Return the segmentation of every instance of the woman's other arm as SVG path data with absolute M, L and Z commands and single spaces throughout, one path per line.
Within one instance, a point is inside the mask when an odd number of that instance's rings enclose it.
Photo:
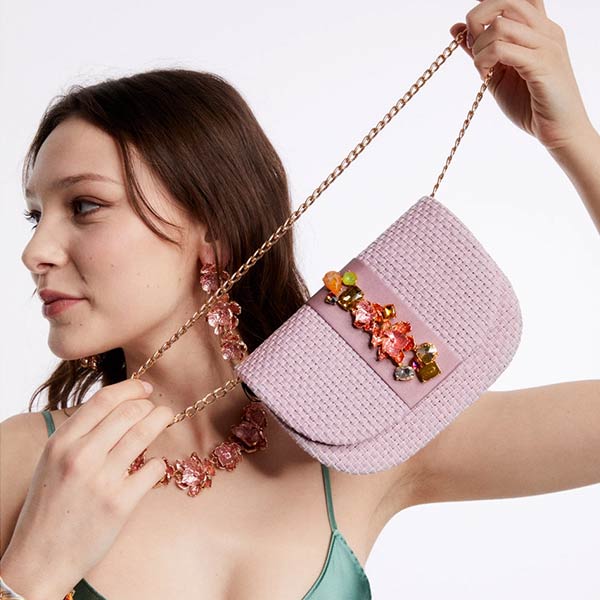
M 445 429 L 418 453 L 423 475 L 419 482 L 418 503 L 471 500 L 527 496 L 559 491 L 594 484 L 600 482 L 600 380 L 583 380 L 508 391 L 488 391 L 462 413 Z

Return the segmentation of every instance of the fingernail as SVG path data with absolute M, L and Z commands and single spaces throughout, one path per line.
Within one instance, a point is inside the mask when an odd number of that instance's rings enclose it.
M 152 392 L 153 388 L 152 384 L 146 381 L 142 381 L 143 386 L 147 393 L 148 391 L 148 393 Z
M 467 31 L 466 42 L 467 48 L 471 48 L 473 44 L 473 37 L 470 31 L 468 33 Z

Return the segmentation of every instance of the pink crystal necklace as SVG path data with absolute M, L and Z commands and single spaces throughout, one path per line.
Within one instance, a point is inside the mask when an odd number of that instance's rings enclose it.
M 216 469 L 233 471 L 242 459 L 244 453 L 253 453 L 268 447 L 265 431 L 267 424 L 267 416 L 261 402 L 243 382 L 242 388 L 251 401 L 243 407 L 241 421 L 230 428 L 230 435 L 222 442 L 215 447 L 208 458 L 201 458 L 193 451 L 188 459 L 169 461 L 165 456 L 161 457 L 165 464 L 165 474 L 152 488 L 168 485 L 172 479 L 179 489 L 187 491 L 187 496 L 194 497 L 203 489 L 212 487 L 212 478 L 216 473 Z M 241 311 L 240 304 L 229 300 L 228 294 L 223 294 L 206 315 L 206 320 L 213 329 L 215 334 L 221 336 L 221 352 L 224 359 L 232 362 L 242 360 L 247 354 L 247 347 L 235 329 L 239 322 L 237 316 Z M 215 400 L 223 388 L 218 388 L 175 417 L 168 427 L 186 418 L 190 418 Z M 209 263 L 202 266 L 200 282 L 203 290 L 210 293 L 217 291 L 219 284 L 215 264 Z M 146 447 L 131 464 L 128 469 L 129 474 L 135 472 L 145 464 Z M 228 280 L 229 276 L 226 271 L 222 271 L 222 277 Z M 206 401 L 209 396 L 213 396 L 213 401 Z M 165 346 L 170 347 L 171 339 Z

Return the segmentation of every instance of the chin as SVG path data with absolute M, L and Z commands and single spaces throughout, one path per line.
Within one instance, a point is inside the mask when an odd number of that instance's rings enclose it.
M 95 352 L 83 352 L 85 351 L 77 352 L 71 352 L 59 351 L 54 349 L 50 347 L 51 352 L 58 358 L 67 361 L 79 360 L 81 358 L 93 355 L 93 354 L 99 354 Z
M 81 358 L 104 352 L 108 350 L 100 344 L 90 344 L 84 333 L 80 333 L 75 340 L 73 335 L 50 335 L 48 339 L 48 346 L 51 352 L 57 357 L 64 360 L 77 360 Z M 88 343 L 83 344 L 84 340 Z

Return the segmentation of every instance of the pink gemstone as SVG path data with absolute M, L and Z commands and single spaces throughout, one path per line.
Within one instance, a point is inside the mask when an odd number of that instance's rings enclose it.
M 153 487 L 159 487 L 163 485 L 167 485 L 170 481 L 173 475 L 175 470 L 173 466 L 169 464 L 167 457 L 163 457 L 163 461 L 165 464 L 165 473 L 162 479 L 157 482 Z
M 247 421 L 242 421 L 240 424 L 232 426 L 230 430 L 235 439 L 241 442 L 242 449 L 246 452 L 250 453 L 267 447 L 267 441 L 261 428 L 256 426 L 254 423 Z
M 384 339 L 384 334 L 390 327 L 390 321 L 384 321 L 384 322 L 375 326 L 371 333 L 370 345 L 374 347 L 379 346 L 383 343 Z
M 193 451 L 189 459 L 181 461 L 178 458 L 175 463 L 175 468 L 174 477 L 176 485 L 179 489 L 187 490 L 189 496 L 195 496 L 203 487 L 211 487 L 212 482 L 211 479 L 215 472 L 214 466 L 210 460 L 206 459 L 202 459 Z
M 242 450 L 238 443 L 232 442 L 224 441 L 213 450 L 212 455 L 218 463 L 217 467 L 224 469 L 228 471 L 232 471 L 242 459 Z
M 264 429 L 267 424 L 267 417 L 265 409 L 262 407 L 260 402 L 250 402 L 244 407 L 243 412 L 243 420 L 249 421 L 253 423 L 258 427 Z
M 382 347 L 382 345 L 379 345 L 377 348 L 377 352 L 376 359 L 379 360 L 383 360 L 388 357 L 387 356 Z
M 221 348 L 223 359 L 228 360 L 241 361 L 246 356 L 247 350 L 247 346 L 240 337 L 240 336 L 233 332 L 226 332 L 221 339 Z
M 141 468 L 145 463 L 145 453 L 148 451 L 146 447 L 134 460 L 130 465 L 128 469 L 128 474 L 132 474 Z
M 207 292 L 211 293 L 217 290 L 219 285 L 215 264 L 208 264 L 202 267 L 200 278 L 200 283 L 203 290 Z
M 206 319 L 210 326 L 214 328 L 215 334 L 220 335 L 237 327 L 239 323 L 239 319 L 235 315 L 240 313 L 239 304 L 220 299 L 213 306 L 206 316 Z
M 404 335 L 411 329 L 410 324 L 402 321 L 394 323 L 385 320 L 382 324 L 373 331 L 371 339 L 371 346 L 377 347 L 377 360 L 382 360 L 387 357 L 398 365 L 401 364 L 404 358 L 404 352 L 410 350 L 414 347 L 414 338 L 410 335 Z
M 369 331 L 372 329 L 373 321 L 375 317 L 375 311 L 373 305 L 368 300 L 362 299 L 356 304 L 352 310 L 353 320 L 353 326 Z
M 393 324 L 395 328 L 395 330 L 401 333 L 406 333 L 411 330 L 411 326 L 410 323 L 402 321 L 398 321 Z
M 399 365 L 404 358 L 404 351 L 412 348 L 414 341 L 412 337 L 404 334 L 405 328 L 402 324 L 395 324 L 384 334 L 385 338 L 382 344 L 382 348 L 383 352 Z
M 241 313 L 241 307 L 238 303 L 234 301 L 230 301 L 228 304 L 229 309 L 232 313 L 237 315 Z
M 353 325 L 366 331 L 371 332 L 383 321 L 383 307 L 379 304 L 363 299 L 356 304 L 352 310 L 352 313 L 354 318 Z

